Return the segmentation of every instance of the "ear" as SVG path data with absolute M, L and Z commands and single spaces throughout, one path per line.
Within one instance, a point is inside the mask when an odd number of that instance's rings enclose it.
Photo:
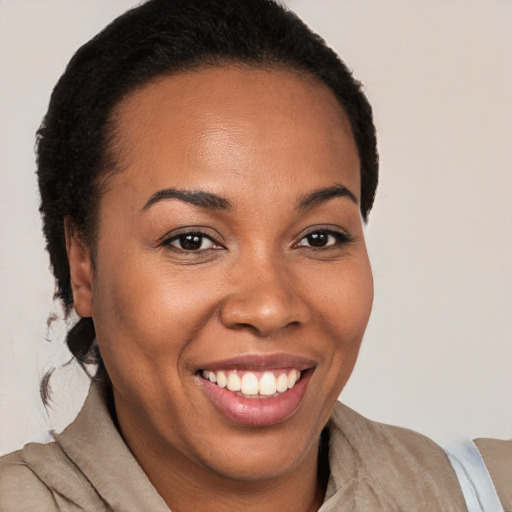
M 75 311 L 82 317 L 92 317 L 92 300 L 93 294 L 92 289 L 93 275 L 93 271 L 90 252 L 86 245 L 80 238 L 70 219 L 66 219 L 64 225 L 65 231 L 66 247 L 70 271 L 70 277 Z

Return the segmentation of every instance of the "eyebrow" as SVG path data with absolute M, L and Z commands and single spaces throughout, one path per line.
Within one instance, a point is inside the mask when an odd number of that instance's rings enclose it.
M 310 209 L 334 198 L 341 197 L 346 197 L 358 206 L 358 200 L 351 191 L 343 185 L 337 184 L 326 188 L 319 189 L 302 197 L 299 201 L 296 209 L 300 211 Z
M 172 188 L 168 188 L 160 190 L 153 194 L 145 204 L 141 211 L 145 211 L 146 210 L 158 202 L 171 199 L 175 199 L 209 210 L 229 211 L 232 207 L 231 203 L 225 198 L 215 194 L 202 191 L 191 191 Z

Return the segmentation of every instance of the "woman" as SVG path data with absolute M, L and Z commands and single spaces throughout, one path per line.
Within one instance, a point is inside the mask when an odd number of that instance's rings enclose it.
M 377 152 L 371 110 L 359 86 L 338 58 L 294 16 L 268 0 L 199 0 L 180 2 L 153 0 L 126 14 L 77 52 L 57 86 L 38 137 L 38 169 L 44 228 L 60 298 L 68 312 L 74 309 L 82 318 L 68 335 L 68 345 L 79 361 L 100 363 L 88 400 L 76 421 L 50 445 L 30 445 L 2 460 L 0 491 L 2 510 L 275 510 L 465 510 L 464 499 L 451 464 L 440 447 L 416 433 L 369 422 L 336 401 L 353 368 L 371 308 L 373 288 L 362 225 L 372 207 L 377 181 Z M 479 445 L 501 499 L 506 498 L 502 445 L 483 440 Z

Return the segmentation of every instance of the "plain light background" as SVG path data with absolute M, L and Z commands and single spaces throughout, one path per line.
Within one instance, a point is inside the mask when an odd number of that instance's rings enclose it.
M 288 4 L 337 51 L 364 84 L 375 113 L 381 159 L 381 184 L 366 234 L 373 267 L 376 293 L 373 313 L 355 371 L 340 399 L 370 418 L 419 430 L 441 442 L 455 435 L 512 438 L 512 208 L 510 199 L 512 188 L 512 1 L 506 0 L 288 0 Z M 134 4 L 134 0 L 0 0 L 0 455 L 33 440 L 49 440 L 48 429 L 60 429 L 76 415 L 85 396 L 89 382 L 70 359 L 63 345 L 64 325 L 60 321 L 47 328 L 47 317 L 60 308 L 51 302 L 54 287 L 40 229 L 33 146 L 34 134 L 45 112 L 51 90 L 74 51 L 113 18 Z M 53 403 L 45 410 L 39 397 L 39 380 L 51 367 L 58 367 L 52 379 Z

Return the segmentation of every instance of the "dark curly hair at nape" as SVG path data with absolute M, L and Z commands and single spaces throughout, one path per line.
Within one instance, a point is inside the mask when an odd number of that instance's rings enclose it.
M 130 92 L 157 77 L 214 66 L 235 65 L 286 70 L 309 74 L 327 85 L 335 95 L 350 121 L 361 163 L 361 212 L 365 221 L 372 206 L 378 179 L 378 159 L 372 111 L 359 83 L 335 53 L 293 13 L 272 0 L 150 0 L 119 17 L 76 52 L 52 93 L 48 111 L 38 132 L 38 173 L 44 233 L 57 286 L 56 296 L 62 300 L 66 315 L 72 310 L 73 302 L 63 223 L 68 219 L 89 247 L 94 261 L 96 216 L 104 179 L 117 170 L 111 143 L 115 135 L 110 118 L 114 107 Z M 68 334 L 67 342 L 72 354 L 82 363 L 100 359 L 93 343 L 95 334 L 92 319 L 83 317 Z

